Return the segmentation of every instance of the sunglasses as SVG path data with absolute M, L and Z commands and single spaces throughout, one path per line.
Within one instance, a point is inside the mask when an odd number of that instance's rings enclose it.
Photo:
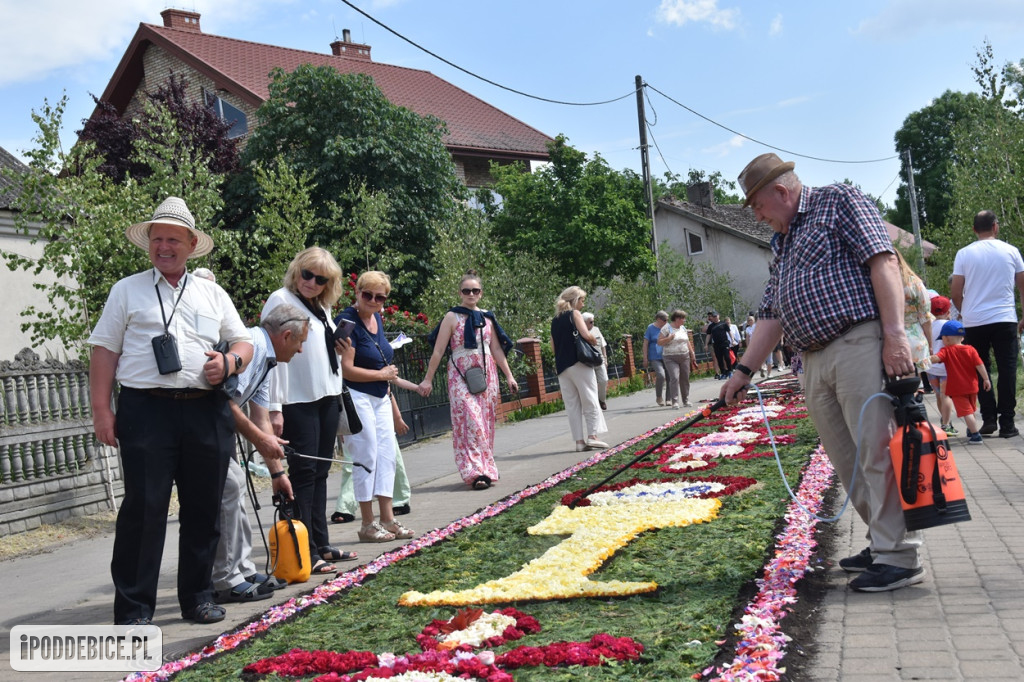
M 316 284 L 322 286 L 327 284 L 331 278 L 320 275 L 316 275 L 308 269 L 302 269 L 300 274 L 301 274 L 302 279 L 307 281 L 315 279 Z
M 466 296 L 473 295 L 479 295 L 483 292 L 481 288 L 462 288 L 461 291 L 462 295 Z
M 370 292 L 364 291 L 360 291 L 360 295 L 364 301 L 368 302 L 374 302 L 382 304 L 387 301 L 388 296 L 384 294 L 374 294 Z

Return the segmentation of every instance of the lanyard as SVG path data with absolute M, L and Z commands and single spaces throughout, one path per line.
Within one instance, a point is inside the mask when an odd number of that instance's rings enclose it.
M 186 272 L 184 281 L 182 283 L 180 291 L 176 300 L 175 300 L 170 318 L 165 317 L 164 306 L 159 289 L 158 283 L 154 285 L 160 304 L 161 314 L 166 335 L 168 333 L 170 321 L 172 320 L 185 289 L 188 276 Z

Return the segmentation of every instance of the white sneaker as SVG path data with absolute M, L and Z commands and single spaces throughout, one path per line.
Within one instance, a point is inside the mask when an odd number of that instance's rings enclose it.
M 663 400 L 661 399 L 657 399 L 656 402 L 658 406 L 664 406 L 665 404 Z
M 672 401 L 671 407 L 673 408 L 671 409 L 679 409 L 680 406 L 678 401 Z
M 686 407 L 692 407 L 692 402 L 689 400 L 687 400 L 683 402 L 683 406 Z
M 589 437 L 586 442 L 586 447 L 589 449 L 599 450 L 603 450 L 611 447 L 606 443 L 600 440 L 595 437 Z

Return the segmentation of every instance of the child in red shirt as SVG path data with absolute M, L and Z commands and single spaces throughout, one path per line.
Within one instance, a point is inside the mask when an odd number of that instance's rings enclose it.
M 990 390 L 991 386 L 990 380 L 979 355 L 973 347 L 963 344 L 965 332 L 961 322 L 953 320 L 944 323 L 941 332 L 943 346 L 936 354 L 931 356 L 931 362 L 943 362 L 947 371 L 946 393 L 952 400 L 958 416 L 964 419 L 967 431 L 968 444 L 981 444 L 983 440 L 978 428 L 975 416 L 978 387 L 978 373 L 983 377 L 983 390 Z

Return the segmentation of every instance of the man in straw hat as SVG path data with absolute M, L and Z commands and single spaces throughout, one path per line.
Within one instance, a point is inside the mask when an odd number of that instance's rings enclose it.
M 194 218 L 182 199 L 170 196 L 156 209 L 151 220 L 130 226 L 126 231 L 127 240 L 148 252 L 153 269 L 118 280 L 110 291 L 102 315 L 88 341 L 93 347 L 90 364 L 90 392 L 96 438 L 107 446 L 120 447 L 125 493 L 117 520 L 111 572 L 115 588 L 114 615 L 116 624 L 149 624 L 154 616 L 157 588 L 172 483 L 176 485 L 180 507 L 178 598 L 183 618 L 204 624 L 224 619 L 225 609 L 214 604 L 211 573 L 219 535 L 219 511 L 228 462 L 234 451 L 234 423 L 226 394 L 214 388 L 242 369 L 253 353 L 249 334 L 227 294 L 215 283 L 188 275 L 186 260 L 209 253 L 214 246 L 210 237 L 196 228 Z M 115 379 L 120 386 L 115 414 L 111 405 Z M 230 345 L 226 354 L 211 350 L 222 339 Z
M 745 355 L 720 393 L 730 403 L 743 395 L 753 372 L 749 367 L 759 367 L 783 336 L 802 356 L 807 407 L 825 448 L 858 514 L 868 527 L 869 548 L 839 562 L 842 569 L 860 574 L 849 583 L 852 589 L 871 592 L 892 590 L 921 582 L 925 576 L 919 560 L 920 532 L 907 532 L 888 448 L 892 407 L 888 400 L 868 399 L 883 388 L 883 378 L 916 375 L 903 320 L 904 293 L 896 254 L 875 203 L 860 191 L 844 183 L 814 188 L 802 186 L 792 164 L 769 152 L 753 159 L 739 175 L 739 183 L 758 220 L 768 223 L 775 233 L 771 243 L 774 256 L 755 331 Z M 863 437 L 858 439 L 858 420 L 864 404 Z M 858 440 L 863 444 L 856 470 Z

